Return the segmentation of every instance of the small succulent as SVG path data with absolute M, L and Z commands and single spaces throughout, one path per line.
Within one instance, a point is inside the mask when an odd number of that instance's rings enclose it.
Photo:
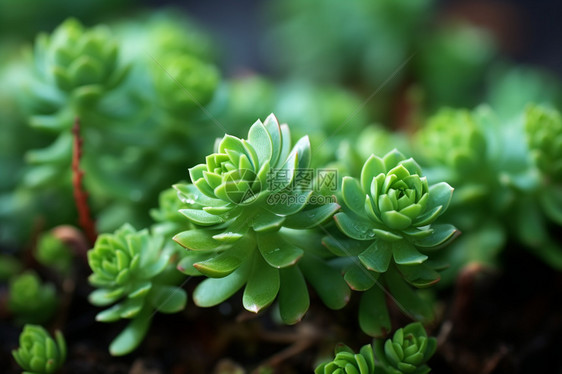
M 66 359 L 67 350 L 65 341 L 63 335 L 58 331 L 55 332 L 55 339 L 53 339 L 45 329 L 38 325 L 34 325 L 26 324 L 19 338 L 20 345 L 18 349 L 12 351 L 12 355 L 20 367 L 24 370 L 23 374 L 49 374 L 57 372 L 63 365 Z
M 335 356 L 332 361 L 320 364 L 315 370 L 315 374 L 373 374 L 376 372 L 375 367 L 375 361 L 373 349 L 371 344 L 364 345 L 357 354 L 350 348 L 343 344 L 338 344 L 335 349 Z
M 97 306 L 115 305 L 97 314 L 96 319 L 103 322 L 113 322 L 122 318 L 133 320 L 110 345 L 110 352 L 114 355 L 127 354 L 139 345 L 148 329 L 154 309 L 164 313 L 174 313 L 184 309 L 187 300 L 185 291 L 175 286 L 178 280 L 173 267 L 169 266 L 170 254 L 162 252 L 163 242 L 162 237 L 150 235 L 147 230 L 137 231 L 127 223 L 113 234 L 102 234 L 98 238 L 93 249 L 88 252 L 88 260 L 93 273 L 89 279 L 90 283 L 99 289 L 92 292 L 89 298 L 91 303 Z
M 341 231 L 349 237 L 361 241 L 369 241 L 370 247 L 359 257 L 365 267 L 376 272 L 383 273 L 387 270 L 392 260 L 400 266 L 422 265 L 429 257 L 421 252 L 443 245 L 455 236 L 456 230 L 452 225 L 434 224 L 435 220 L 444 213 L 450 202 L 453 190 L 447 183 L 443 182 L 430 186 L 419 165 L 411 158 L 407 159 L 398 150 L 393 150 L 382 158 L 372 155 L 363 166 L 360 180 L 349 177 L 343 177 L 341 194 L 343 203 L 343 211 L 335 215 L 336 222 Z
M 179 211 L 196 227 L 177 234 L 173 239 L 189 250 L 177 267 L 188 275 L 204 275 L 211 278 L 202 282 L 194 292 L 195 303 L 201 306 L 212 306 L 224 301 L 246 284 L 243 299 L 244 308 L 256 313 L 273 302 L 278 294 L 282 319 L 288 323 L 295 323 L 303 316 L 310 304 L 305 279 L 317 278 L 312 281 L 314 289 L 323 288 L 328 299 L 337 301 L 327 303 L 334 308 L 342 308 L 347 301 L 349 291 L 335 270 L 324 264 L 313 249 L 321 241 L 307 230 L 324 222 L 340 207 L 334 203 L 310 203 L 312 195 L 310 169 L 310 147 L 307 137 L 301 138 L 292 149 L 288 126 L 279 124 L 272 114 L 264 122 L 258 121 L 250 128 L 247 140 L 227 135 L 219 142 L 216 152 L 206 157 L 206 162 L 190 169 L 192 184 L 177 184 L 178 197 L 190 207 Z M 331 291 L 320 281 L 335 275 Z
M 39 238 L 35 256 L 41 264 L 51 267 L 64 274 L 68 274 L 71 268 L 73 256 L 69 247 L 62 241 L 51 233 L 46 233 Z
M 53 315 L 57 306 L 57 300 L 55 287 L 51 284 L 43 284 L 35 272 L 31 271 L 27 271 L 11 279 L 9 287 L 9 292 L 8 307 L 15 315 L 18 320 L 23 323 L 42 323 L 48 321 Z
M 449 181 L 452 177 L 456 181 L 468 173 L 472 173 L 482 168 L 486 158 L 486 140 L 484 134 L 469 111 L 444 108 L 428 119 L 426 124 L 417 135 L 416 143 L 420 149 L 421 155 L 427 165 L 446 167 L 452 172 L 447 175 Z
M 37 40 L 34 55 L 38 78 L 43 84 L 48 85 L 63 93 L 72 95 L 78 100 L 94 101 L 100 98 L 103 93 L 116 87 L 124 78 L 127 70 L 122 68 L 118 62 L 118 45 L 113 41 L 108 29 L 102 26 L 87 30 L 76 19 L 68 19 L 57 28 L 51 36 L 44 34 L 40 35 Z M 56 91 L 51 91 L 52 97 L 60 99 L 60 94 L 56 94 Z
M 392 338 L 385 341 L 379 340 L 375 341 L 375 354 L 377 359 L 377 363 L 387 374 L 426 374 L 432 370 L 425 364 L 436 351 L 437 343 L 435 337 L 428 337 L 426 331 L 420 323 L 409 323 L 411 324 L 397 330 L 394 334 Z
M 365 162 L 359 179 L 344 176 L 341 189 L 342 211 L 333 216 L 341 233 L 324 237 L 323 243 L 332 253 L 344 260 L 342 270 L 345 280 L 352 289 L 365 292 L 361 297 L 359 320 L 363 330 L 374 337 L 384 335 L 390 328 L 390 321 L 385 304 L 385 296 L 380 286 L 386 287 L 407 312 L 419 319 L 432 319 L 431 307 L 410 287 L 428 287 L 439 281 L 442 265 L 430 258 L 434 250 L 444 246 L 459 233 L 453 225 L 435 223 L 436 219 L 445 212 L 451 200 L 453 190 L 445 181 L 430 186 L 419 165 L 411 158 L 407 158 L 394 149 L 381 158 L 373 155 Z
M 212 98 L 219 83 L 220 77 L 218 70 L 215 66 L 194 56 L 183 54 L 175 54 L 169 53 L 159 58 L 157 62 L 152 65 L 155 82 L 155 86 L 162 106 L 175 115 L 183 118 L 192 114 L 208 104 Z

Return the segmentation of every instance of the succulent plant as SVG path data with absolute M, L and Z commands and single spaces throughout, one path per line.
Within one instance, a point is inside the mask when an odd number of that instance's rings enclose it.
M 60 331 L 55 331 L 55 339 L 53 339 L 45 329 L 38 325 L 33 325 L 27 324 L 24 328 L 19 338 L 20 345 L 18 349 L 12 351 L 12 355 L 20 367 L 24 370 L 23 374 L 49 374 L 57 372 L 63 365 L 66 359 L 67 350 L 65 340 Z
M 408 159 L 395 149 L 381 158 L 373 155 L 365 162 L 359 179 L 344 176 L 341 189 L 342 211 L 333 216 L 342 235 L 327 235 L 322 242 L 335 255 L 344 259 L 342 272 L 346 281 L 352 289 L 366 292 L 362 295 L 359 318 L 362 329 L 369 334 L 376 336 L 384 335 L 390 328 L 390 321 L 385 304 L 385 298 L 382 287 L 387 287 L 402 309 L 419 319 L 431 319 L 431 308 L 411 287 L 427 287 L 439 281 L 441 264 L 430 259 L 433 251 L 449 243 L 459 232 L 453 225 L 434 222 L 448 208 L 453 190 L 445 181 L 430 186 L 419 165 L 412 159 Z
M 375 361 L 373 349 L 371 344 L 364 345 L 357 354 L 349 347 L 343 344 L 338 344 L 335 349 L 335 356 L 332 361 L 320 364 L 315 370 L 315 374 L 373 374 L 376 372 L 375 367 Z
M 436 351 L 437 344 L 436 339 L 432 337 L 428 337 L 426 331 L 420 323 L 409 323 L 411 324 L 397 330 L 394 334 L 392 338 L 385 341 L 379 340 L 375 341 L 375 354 L 377 359 L 377 363 L 387 374 L 426 374 L 432 370 L 425 364 Z
M 138 346 L 147 332 L 154 309 L 164 313 L 174 313 L 183 309 L 186 303 L 186 294 L 184 290 L 175 286 L 178 277 L 167 273 L 176 271 L 169 265 L 170 253 L 162 252 L 163 238 L 158 236 L 151 236 L 147 230 L 137 231 L 127 223 L 113 234 L 102 234 L 98 238 L 93 249 L 88 252 L 88 260 L 93 273 L 89 278 L 90 283 L 99 289 L 92 292 L 89 299 L 93 305 L 102 306 L 115 305 L 97 314 L 96 319 L 103 322 L 112 322 L 123 318 L 132 320 L 124 330 L 110 345 L 110 352 L 114 355 L 127 354 Z
M 190 207 L 179 211 L 197 227 L 177 234 L 173 239 L 189 250 L 177 267 L 188 275 L 204 275 L 211 278 L 202 282 L 194 291 L 194 302 L 201 306 L 213 306 L 225 300 L 246 284 L 242 303 L 247 310 L 257 312 L 272 303 L 278 294 L 282 319 L 289 323 L 297 323 L 307 310 L 309 303 L 305 280 L 315 276 L 319 279 L 335 274 L 338 279 L 337 271 L 324 264 L 311 247 L 318 246 L 320 240 L 307 230 L 325 221 L 340 207 L 334 203 L 325 203 L 326 196 L 313 196 L 310 163 L 310 146 L 306 137 L 300 139 L 292 149 L 288 126 L 279 124 L 272 114 L 264 122 L 258 121 L 250 128 L 247 140 L 227 135 L 218 143 L 216 152 L 206 157 L 206 164 L 200 164 L 190 169 L 192 184 L 177 184 L 178 197 Z M 332 297 L 324 292 L 328 299 L 339 299 L 329 304 L 336 308 L 343 307 L 349 296 L 342 279 L 333 282 Z M 313 287 L 327 287 L 314 279 Z
M 49 232 L 44 234 L 39 238 L 35 255 L 36 259 L 43 265 L 51 267 L 64 274 L 68 274 L 71 268 L 73 257 L 70 248 L 61 240 Z
M 43 284 L 35 272 L 31 271 L 27 271 L 11 279 L 9 287 L 9 292 L 8 307 L 15 315 L 17 320 L 23 323 L 42 323 L 48 321 L 53 315 L 57 306 L 57 300 L 55 287 L 51 284 Z
M 176 54 L 168 53 L 159 58 L 157 62 L 152 65 L 153 71 L 155 78 L 155 86 L 162 106 L 175 115 L 184 118 L 190 115 L 204 107 L 210 102 L 220 81 L 220 77 L 217 67 L 194 56 L 183 54 Z
M 450 171 L 446 178 L 455 182 L 468 173 L 472 173 L 482 168 L 486 158 L 487 146 L 484 132 L 480 128 L 471 114 L 468 110 L 459 110 L 444 108 L 428 119 L 426 124 L 417 134 L 416 142 L 425 165 L 446 167 Z
M 115 88 L 123 79 L 127 71 L 118 64 L 118 45 L 112 40 L 109 30 L 103 27 L 86 30 L 76 19 L 68 19 L 57 28 L 51 36 L 43 34 L 37 39 L 35 53 L 35 64 L 38 76 L 41 82 L 67 94 L 71 94 L 78 100 L 86 100 L 90 101 L 98 99 L 105 91 Z

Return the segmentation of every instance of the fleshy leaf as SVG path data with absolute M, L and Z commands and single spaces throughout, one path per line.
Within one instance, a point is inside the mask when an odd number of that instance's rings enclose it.
M 156 286 L 150 294 L 150 302 L 153 307 L 160 312 L 165 313 L 176 313 L 184 309 L 187 302 L 187 294 L 183 289 L 173 286 Z
M 297 229 L 306 229 L 314 227 L 322 223 L 331 217 L 341 207 L 335 203 L 330 203 L 321 206 L 310 209 L 300 211 L 288 217 L 284 223 L 285 227 Z
M 421 253 L 410 242 L 403 240 L 392 243 L 392 247 L 393 255 L 394 259 L 397 264 L 405 265 L 409 265 L 420 264 L 427 260 L 428 256 Z
M 271 304 L 279 292 L 280 282 L 279 270 L 268 265 L 260 255 L 254 255 L 253 264 L 249 274 L 247 284 L 244 291 L 243 298 L 243 304 L 245 309 L 252 312 L 257 313 L 270 304 Z
M 363 252 L 359 255 L 359 259 L 361 262 L 367 269 L 380 273 L 386 272 L 388 268 L 391 261 L 392 255 L 392 245 L 386 241 L 380 240 L 376 240 Z
M 289 324 L 294 324 L 300 321 L 308 309 L 310 302 L 306 283 L 304 277 L 298 267 L 288 267 L 280 271 L 280 280 L 281 284 L 279 292 L 279 308 L 281 317 L 284 323 Z
M 299 262 L 299 266 L 303 272 L 307 281 L 311 284 L 327 307 L 337 310 L 343 308 L 349 300 L 350 296 L 350 289 L 338 270 L 330 266 L 321 259 L 311 255 L 312 256 L 306 256 Z
M 362 331 L 371 336 L 378 337 L 386 336 L 391 329 L 390 317 L 389 316 L 386 304 L 384 292 L 379 285 L 375 285 L 362 295 L 359 306 L 359 323 Z
M 277 268 L 284 268 L 295 264 L 303 255 L 303 250 L 285 241 L 275 232 L 273 233 L 261 233 L 257 235 L 258 246 L 261 253 L 266 262 L 271 266 Z
M 224 278 L 209 278 L 200 283 L 193 292 L 193 301 L 200 307 L 211 307 L 219 304 L 231 297 L 235 293 L 245 284 L 248 276 L 250 261 L 247 261 L 232 273 Z

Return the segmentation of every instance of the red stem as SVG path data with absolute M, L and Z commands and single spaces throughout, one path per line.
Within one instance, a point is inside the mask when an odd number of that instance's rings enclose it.
M 74 197 L 79 216 L 79 222 L 87 237 L 92 244 L 96 241 L 97 235 L 94 222 L 91 216 L 87 198 L 88 197 L 87 193 L 83 190 L 82 181 L 84 173 L 80 168 L 80 160 L 82 153 L 82 140 L 80 137 L 80 121 L 77 116 L 72 130 L 73 134 L 73 149 L 72 160 L 73 182 L 73 187 Z

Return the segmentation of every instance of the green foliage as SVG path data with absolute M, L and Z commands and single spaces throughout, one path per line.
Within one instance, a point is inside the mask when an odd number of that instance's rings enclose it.
M 27 271 L 11 279 L 9 287 L 9 293 L 8 306 L 11 312 L 15 314 L 17 320 L 21 323 L 43 323 L 49 320 L 53 315 L 57 306 L 57 300 L 55 287 L 51 284 L 43 284 L 38 276 L 32 271 Z
M 436 351 L 437 343 L 435 337 L 429 337 L 421 324 L 416 322 L 396 330 L 392 338 L 386 339 L 375 339 L 374 347 L 370 344 L 363 346 L 357 355 L 353 350 L 347 346 L 342 344 L 337 345 L 335 349 L 335 357 L 332 361 L 321 364 L 315 370 L 315 374 L 371 374 L 380 372 L 390 374 L 428 374 L 431 370 L 426 364 Z
M 67 351 L 65 340 L 60 331 L 55 331 L 55 338 L 54 340 L 43 327 L 36 325 L 32 325 L 26 324 L 19 338 L 20 345 L 18 349 L 12 351 L 12 355 L 20 367 L 24 370 L 23 374 L 49 374 L 57 372 L 63 365 L 66 359 Z
M 525 113 L 525 129 L 530 150 L 535 163 L 546 178 L 554 183 L 558 183 L 562 182 L 562 117 L 559 111 L 539 106 L 529 106 Z
M 392 339 L 387 339 L 384 343 L 380 340 L 375 342 L 375 353 L 378 361 L 387 374 L 425 374 L 430 372 L 430 368 L 425 364 L 435 352 L 437 345 L 436 339 L 432 337 L 428 337 L 426 331 L 420 323 L 412 323 L 402 328 L 398 329 L 394 334 Z
M 370 344 L 363 346 L 360 350 L 358 354 L 355 354 L 352 349 L 345 345 L 340 344 L 335 347 L 335 358 L 329 362 L 321 364 L 315 369 L 315 374 L 375 374 L 375 361 L 373 349 Z
M 110 352 L 114 355 L 127 354 L 138 346 L 147 332 L 154 309 L 164 313 L 174 313 L 184 309 L 187 300 L 185 291 L 175 286 L 177 282 L 173 267 L 169 267 L 170 253 L 162 252 L 163 238 L 150 235 L 147 230 L 135 231 L 130 225 L 126 224 L 112 234 L 102 234 L 96 241 L 94 248 L 88 252 L 88 260 L 93 273 L 89 279 L 90 283 L 99 289 L 92 292 L 89 298 L 91 303 L 97 306 L 115 305 L 97 314 L 96 319 L 103 322 L 113 322 L 123 318 L 132 320 L 123 331 L 110 345 Z

